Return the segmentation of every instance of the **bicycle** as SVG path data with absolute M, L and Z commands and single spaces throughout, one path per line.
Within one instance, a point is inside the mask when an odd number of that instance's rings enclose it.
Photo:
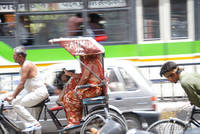
M 82 99 L 83 113 L 82 122 L 78 125 L 74 125 L 73 127 L 69 128 L 65 128 L 64 129 L 65 125 L 62 125 L 56 116 L 59 111 L 63 109 L 62 107 L 59 109 L 52 109 L 48 108 L 47 103 L 50 100 L 48 99 L 33 107 L 41 107 L 37 120 L 39 120 L 42 112 L 44 108 L 44 120 L 47 120 L 47 113 L 49 114 L 59 133 L 63 134 L 72 130 L 77 129 L 81 129 L 79 134 L 90 134 L 90 128 L 96 127 L 94 128 L 99 129 L 105 124 L 106 121 L 112 120 L 120 125 L 121 134 L 125 134 L 128 128 L 124 116 L 116 110 L 109 107 L 108 102 L 107 87 L 107 83 L 104 76 L 104 73 L 100 75 L 102 75 L 102 77 L 99 76 L 95 73 L 85 64 L 80 60 L 75 57 L 75 56 L 79 55 L 80 50 L 87 48 L 84 55 L 90 55 L 92 51 L 93 56 L 94 55 L 98 55 L 101 59 L 97 59 L 101 62 L 102 66 L 102 72 L 105 72 L 104 71 L 103 63 L 104 55 L 104 49 L 101 45 L 94 41 L 94 39 L 90 38 L 83 38 L 83 41 L 80 37 L 76 39 L 72 38 L 73 39 L 62 40 L 64 39 L 58 39 L 58 41 L 62 41 L 59 43 L 63 44 L 72 46 L 71 45 L 72 42 L 76 47 L 68 47 L 72 49 L 68 49 L 71 51 L 76 53 L 71 53 L 74 57 L 76 59 L 80 62 L 81 66 L 85 68 L 87 70 L 99 80 L 100 84 L 94 85 L 87 84 L 85 85 L 79 85 L 78 90 L 80 90 L 83 88 L 92 88 L 96 86 L 101 87 L 103 90 L 102 96 L 95 97 Z M 12 124 L 11 127 L 12 129 L 13 127 L 16 132 L 16 133 L 20 133 L 22 129 L 20 129 L 11 123 L 10 123 L 9 119 L 5 117 L 2 111 L 0 114 L 2 115 L 3 119 L 7 121 L 6 123 L 8 124 Z M 4 105 L 5 104 L 1 105 L 1 109 L 3 112 L 4 108 Z M 69 44 L 65 43 L 65 41 L 72 41 Z M 56 42 L 56 40 L 52 40 L 49 42 Z M 82 44 L 87 40 L 87 43 Z M 83 55 L 82 51 L 80 55 Z M 78 45 L 80 47 L 77 49 Z M 75 50 L 72 51 L 73 48 Z M 53 112 L 56 111 L 55 113 Z M 34 130 L 33 133 L 35 132 Z
M 90 134 L 90 128 L 95 127 L 96 129 L 100 129 L 107 120 L 113 120 L 120 124 L 122 132 L 124 134 L 127 130 L 127 126 L 126 121 L 122 114 L 119 113 L 113 109 L 109 108 L 108 102 L 107 87 L 107 83 L 105 79 L 104 73 L 102 75 L 102 76 L 96 72 L 96 73 L 86 64 L 84 62 L 83 56 L 95 55 L 96 57 L 97 55 L 96 60 L 100 61 L 102 66 L 102 71 L 103 73 L 104 71 L 104 53 L 105 51 L 103 47 L 97 42 L 92 38 L 85 37 L 81 37 L 79 38 L 62 38 L 49 40 L 49 43 L 57 43 L 64 47 L 66 51 L 68 51 L 80 64 L 82 68 L 83 69 L 89 71 L 100 83 L 99 85 L 95 85 L 95 86 L 102 87 L 103 91 L 103 92 L 102 96 L 100 96 L 92 98 L 86 98 L 82 100 L 84 117 L 83 115 L 82 119 L 83 123 L 82 123 L 76 127 L 81 127 L 81 129 L 80 134 Z M 87 84 L 86 85 L 82 85 L 77 89 L 81 90 L 81 88 L 88 88 L 92 87 L 91 85 Z M 65 129 L 61 131 L 61 134 L 64 134 L 65 130 L 67 131 L 70 129 Z M 94 108 L 90 109 L 89 106 L 92 105 L 96 105 Z M 76 57 L 77 56 L 82 56 L 81 60 Z M 77 47 L 72 47 L 72 46 L 76 46 Z
M 152 132 L 156 134 L 177 134 L 184 133 L 187 129 L 195 126 L 196 127 L 200 127 L 200 122 L 196 119 L 195 118 L 197 114 L 200 114 L 200 109 L 195 106 L 192 107 L 191 116 L 190 114 L 189 119 L 188 121 L 184 121 L 180 119 L 176 118 L 173 118 L 160 120 L 154 123 L 147 128 L 148 133 L 149 132 Z
M 40 132 L 39 133 L 41 132 L 35 130 L 28 132 L 22 132 L 22 128 L 19 127 L 12 117 L 7 117 L 9 116 L 8 111 L 13 109 L 13 106 L 8 103 L 5 102 L 7 101 L 1 100 L 0 101 L 0 134 L 24 134 L 22 133 L 35 134 L 36 132 Z M 41 119 L 40 118 L 43 107 L 45 107 L 46 109 L 45 102 L 46 104 L 49 100 L 48 98 L 46 99 L 40 103 L 30 108 L 39 107 L 41 107 L 41 109 L 38 116 L 37 120 Z M 43 117 L 46 118 L 46 117 L 47 116 Z
M 40 110 L 37 118 L 38 122 L 41 118 L 42 113 L 44 121 L 47 121 L 47 112 L 56 127 L 58 133 L 63 134 L 67 131 L 68 132 L 76 130 L 82 134 L 90 133 L 90 128 L 94 127 L 98 129 L 100 129 L 105 123 L 106 119 L 111 119 L 119 123 L 122 128 L 124 134 L 127 130 L 127 126 L 126 121 L 123 115 L 119 113 L 114 109 L 110 108 L 107 107 L 105 96 L 97 96 L 99 97 L 89 98 L 83 99 L 83 111 L 84 115 L 81 124 L 69 129 L 62 129 L 66 126 L 62 124 L 57 117 L 58 113 L 63 110 L 63 106 L 60 106 L 49 108 L 47 103 L 51 100 L 48 98 L 46 99 L 40 103 L 30 108 L 39 107 L 41 107 L 41 110 Z M 10 110 L 12 109 L 12 105 L 10 105 L 6 104 L 4 100 L 1 100 L 0 115 L 0 124 L 1 122 L 0 129 L 0 134 L 5 134 L 6 132 L 14 134 L 20 134 L 22 133 L 22 129 L 18 127 L 16 123 L 11 120 L 10 119 L 6 114 L 5 111 Z M 33 134 L 37 131 L 31 131 L 30 134 Z M 87 84 L 86 86 L 82 86 L 84 87 L 88 86 Z M 93 106 L 91 107 L 89 109 L 89 106 Z
M 82 100 L 83 108 L 83 112 L 82 123 L 76 127 L 78 128 L 79 126 L 80 130 L 80 134 L 91 134 L 93 133 L 89 130 L 92 128 L 101 129 L 106 122 L 107 121 L 112 120 L 119 124 L 121 127 L 121 134 L 125 134 L 128 129 L 125 117 L 117 111 L 116 110 L 109 107 L 107 101 L 106 96 L 97 96 L 99 97 L 87 98 L 86 98 Z M 62 129 L 64 130 L 60 131 L 60 134 L 64 134 L 64 132 L 69 130 L 71 129 Z M 79 88 L 91 87 L 91 85 L 83 85 Z M 92 108 L 90 107 L 93 106 Z M 70 128 L 73 129 L 75 128 Z

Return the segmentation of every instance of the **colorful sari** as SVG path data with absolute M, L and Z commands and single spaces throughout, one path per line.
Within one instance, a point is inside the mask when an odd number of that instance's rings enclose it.
M 65 94 L 63 99 L 66 115 L 68 122 L 68 124 L 75 125 L 81 124 L 80 123 L 82 116 L 82 99 L 87 98 L 89 98 L 99 96 L 102 94 L 102 87 L 96 87 L 80 89 L 77 89 L 77 92 L 74 90 L 76 86 L 78 83 L 78 82 L 74 80 L 68 88 L 73 89 L 73 90 L 68 90 Z M 100 79 L 103 79 L 103 70 L 102 65 L 100 59 L 98 55 L 93 55 L 91 56 L 85 56 L 83 61 L 85 65 L 89 67 L 96 75 L 100 77 Z M 100 83 L 100 81 L 94 81 L 90 79 L 92 73 L 91 73 L 86 83 L 84 84 L 93 84 L 95 85 Z M 82 76 L 83 78 L 86 76 L 83 76 L 84 72 L 85 70 L 86 72 L 86 68 L 82 66 L 82 73 L 79 80 L 78 78 L 79 83 L 81 79 Z M 77 81 L 77 78 L 76 79 Z

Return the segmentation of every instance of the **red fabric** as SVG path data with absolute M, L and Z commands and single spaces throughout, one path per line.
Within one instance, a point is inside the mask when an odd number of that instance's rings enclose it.
M 80 55 L 88 55 L 99 54 L 104 53 L 104 47 L 97 42 L 97 41 L 90 37 L 81 37 L 79 38 L 67 38 L 53 39 L 48 42 L 53 43 L 57 43 L 68 51 L 71 55 L 75 56 Z
M 97 36 L 96 35 L 95 40 L 98 42 L 107 40 L 108 37 L 105 35 L 101 36 Z
M 90 88 L 78 89 L 76 93 L 75 90 L 67 90 L 69 91 L 65 93 L 63 100 L 67 118 L 68 124 L 76 125 L 80 124 L 80 123 L 82 116 L 82 99 L 87 98 L 99 96 L 102 94 L 102 87 L 94 87 Z M 84 62 L 88 67 L 92 67 L 90 69 L 96 73 L 102 80 L 103 76 L 103 70 L 102 65 L 98 56 L 97 55 L 95 56 L 89 56 L 84 58 Z M 99 82 L 95 82 L 91 80 L 90 81 L 90 77 L 87 82 L 84 84 L 95 84 L 95 85 L 100 83 L 100 80 Z M 76 81 L 78 83 L 70 84 L 74 86 L 79 83 Z M 86 68 L 82 68 L 82 71 L 84 72 Z M 82 76 L 83 72 L 81 75 L 81 77 L 85 77 L 86 76 Z M 88 76 L 91 77 L 91 75 Z M 80 77 L 79 81 L 81 79 Z
M 54 111 L 63 109 L 63 107 L 61 106 L 56 106 L 49 109 L 52 111 Z
M 75 89 L 76 85 L 78 84 L 79 78 L 72 78 L 70 82 L 65 88 L 64 91 L 65 89 L 65 94 L 69 91 Z M 81 75 L 81 74 L 80 73 L 80 75 Z

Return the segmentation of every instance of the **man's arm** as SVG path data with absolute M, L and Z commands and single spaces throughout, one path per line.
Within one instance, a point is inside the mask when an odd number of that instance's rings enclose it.
M 14 100 L 15 97 L 16 99 L 16 97 L 21 91 L 24 87 L 24 85 L 28 77 L 29 72 L 31 68 L 31 65 L 29 64 L 25 64 L 27 65 L 22 66 L 22 70 L 21 77 L 20 81 L 15 91 L 12 96 Z
M 190 77 L 190 79 L 186 79 L 185 81 L 182 81 L 181 85 L 185 91 L 192 105 L 193 104 L 197 106 L 200 107 L 200 86 L 199 79 L 194 77 Z

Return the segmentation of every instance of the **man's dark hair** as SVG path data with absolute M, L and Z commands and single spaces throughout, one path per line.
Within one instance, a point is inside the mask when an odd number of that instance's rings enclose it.
M 57 89 L 62 90 L 63 90 L 64 87 L 64 83 L 60 83 L 56 85 Z
M 164 63 L 161 68 L 160 73 L 161 78 L 165 73 L 170 71 L 176 68 L 177 68 L 178 65 L 174 62 L 170 61 L 169 61 L 165 63 Z
M 95 13 L 91 13 L 90 15 L 89 13 L 90 22 L 95 23 L 100 23 L 98 22 L 104 19 L 99 15 L 100 14 Z
M 77 13 L 76 16 L 80 18 L 82 18 L 82 13 Z

